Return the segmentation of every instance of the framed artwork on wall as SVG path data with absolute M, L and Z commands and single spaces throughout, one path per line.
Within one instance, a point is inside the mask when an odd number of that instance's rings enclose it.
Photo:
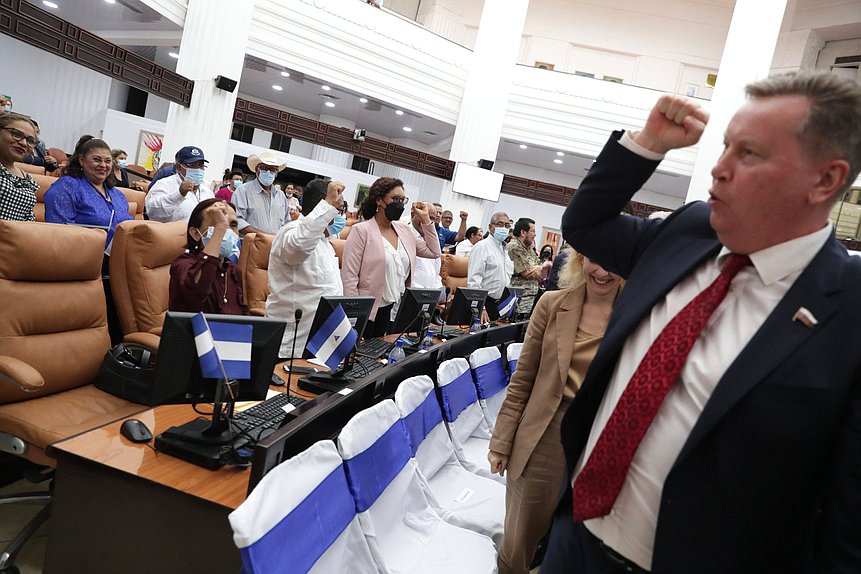
M 544 227 L 542 231 L 542 239 L 540 244 L 535 246 L 540 250 L 543 246 L 548 244 L 552 246 L 554 255 L 558 254 L 560 243 L 561 245 L 562 239 L 561 231 L 562 230 Z
M 358 208 L 367 196 L 370 188 L 370 186 L 363 184 L 357 184 L 357 190 L 356 197 L 352 206 Z
M 534 63 L 534 67 L 541 69 L 553 71 L 555 67 L 555 65 L 551 63 L 537 61 Z
M 158 169 L 161 162 L 161 152 L 163 144 L 163 135 L 141 129 L 139 136 L 138 152 L 136 159 L 136 164 L 141 166 L 148 171 L 154 171 Z
M 687 83 L 685 89 L 685 95 L 689 97 L 697 97 L 698 95 L 699 85 L 692 83 Z

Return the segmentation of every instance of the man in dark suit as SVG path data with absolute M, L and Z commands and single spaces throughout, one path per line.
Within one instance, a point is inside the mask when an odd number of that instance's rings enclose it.
M 766 79 L 746 87 L 749 98 L 726 127 L 724 151 L 713 169 L 709 201 L 688 203 L 663 221 L 647 221 L 618 213 L 656 169 L 665 152 L 697 143 L 709 118 L 705 112 L 684 98 L 667 94 L 658 100 L 641 132 L 614 133 L 574 196 L 562 220 L 563 236 L 575 249 L 628 280 L 593 363 L 561 426 L 572 487 L 560 503 L 542 573 L 651 572 L 666 574 L 833 572 L 861 572 L 861 348 L 861 259 L 851 257 L 835 239 L 828 213 L 858 175 L 861 164 L 861 86 L 830 74 L 801 72 Z

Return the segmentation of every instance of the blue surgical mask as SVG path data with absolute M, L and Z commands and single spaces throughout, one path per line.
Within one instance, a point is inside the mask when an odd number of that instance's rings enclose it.
M 337 236 L 344 228 L 346 224 L 346 217 L 342 215 L 336 215 L 332 223 L 327 227 L 330 236 Z
M 7 113 L 12 111 L 12 107 L 11 104 L 5 104 L 2 111 Z
M 509 233 L 509 229 L 501 227 L 496 227 L 493 234 L 493 237 L 500 242 L 504 242 L 508 239 Z
M 203 184 L 205 172 L 203 168 L 186 168 L 184 177 L 185 181 L 189 181 L 197 185 Z
M 227 230 L 222 239 L 219 251 L 219 257 L 227 259 L 234 255 L 238 261 L 239 249 L 239 237 L 233 230 Z M 209 227 L 202 239 L 205 248 L 214 233 L 214 227 Z
M 120 169 L 124 169 L 127 167 L 128 163 L 126 159 L 121 159 L 123 160 L 116 160 L 116 164 Z
M 232 180 L 231 182 L 231 186 L 235 191 L 243 182 L 240 180 Z
M 267 187 L 271 185 L 275 180 L 277 174 L 267 171 L 261 171 L 258 176 L 258 180 L 263 187 Z

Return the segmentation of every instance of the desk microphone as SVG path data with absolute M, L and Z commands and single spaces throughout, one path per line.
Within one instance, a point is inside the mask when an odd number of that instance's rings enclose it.
M 288 376 L 287 379 L 286 392 L 289 397 L 291 380 L 294 373 L 293 370 L 293 364 L 295 353 L 295 347 L 298 330 L 298 326 L 303 314 L 303 310 L 300 308 L 296 308 L 294 314 L 294 329 Z
M 451 291 L 450 287 L 445 287 L 445 299 L 444 308 L 441 317 L 441 324 L 439 334 L 439 338 L 443 338 L 445 336 L 445 332 L 446 322 L 448 310 L 449 298 Z

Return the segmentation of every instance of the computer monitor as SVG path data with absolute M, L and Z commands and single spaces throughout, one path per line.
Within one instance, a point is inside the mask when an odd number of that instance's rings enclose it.
M 395 320 L 390 327 L 388 332 L 397 334 L 416 332 L 419 336 L 421 331 L 428 327 L 424 320 L 424 313 L 428 314 L 428 324 L 441 294 L 442 289 L 407 288 L 402 297 Z
M 341 296 L 325 296 L 320 298 L 309 333 L 308 340 L 310 340 L 337 307 L 341 306 L 357 335 L 361 338 L 368 320 L 375 298 L 364 296 L 349 297 Z M 303 353 L 303 358 L 308 359 L 315 356 L 306 348 Z
M 458 288 L 455 293 L 447 319 L 448 325 L 468 325 L 471 323 L 473 316 L 480 316 L 481 312 L 484 308 L 487 292 L 486 290 L 463 288 Z
M 149 403 L 153 405 L 214 402 L 218 379 L 203 379 L 197 353 L 192 323 L 195 313 L 168 312 L 165 317 L 156 362 L 156 371 Z M 250 380 L 238 380 L 236 400 L 264 400 L 268 390 L 275 365 L 278 361 L 278 354 L 286 323 L 282 320 L 272 318 L 211 314 L 205 314 L 207 321 L 238 324 L 248 324 L 252 326 L 251 375 Z

